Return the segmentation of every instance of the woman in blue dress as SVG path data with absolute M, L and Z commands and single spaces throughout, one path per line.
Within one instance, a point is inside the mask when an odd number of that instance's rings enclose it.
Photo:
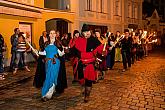
M 48 43 L 48 44 L 45 49 L 46 55 L 45 61 L 46 63 L 45 62 L 46 72 L 46 77 L 45 81 L 43 85 L 42 92 L 42 100 L 44 101 L 48 101 L 46 100 L 51 99 L 52 96 L 55 90 L 56 84 L 57 86 L 57 81 L 60 65 L 60 59 L 59 61 L 58 56 L 62 56 L 60 55 L 65 53 L 64 52 L 63 50 L 62 52 L 54 45 L 56 33 L 54 30 L 51 30 L 49 36 L 50 37 Z

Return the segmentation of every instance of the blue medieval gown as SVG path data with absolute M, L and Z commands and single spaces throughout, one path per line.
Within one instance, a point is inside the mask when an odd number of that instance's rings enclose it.
M 57 81 L 60 65 L 60 60 L 57 58 L 55 58 L 55 62 L 56 62 L 54 65 L 52 60 L 48 60 L 45 64 L 46 77 L 45 81 L 43 85 L 42 92 L 42 97 L 45 97 L 49 99 L 51 98 L 55 90 L 55 86 L 57 85 Z M 53 56 L 58 54 L 58 49 L 54 44 L 50 44 L 45 48 L 46 54 L 46 58 L 52 58 L 50 59 L 54 58 L 55 57 Z

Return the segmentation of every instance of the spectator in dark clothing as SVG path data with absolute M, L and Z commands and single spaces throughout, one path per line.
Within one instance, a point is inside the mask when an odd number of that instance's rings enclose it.
M 70 42 L 68 35 L 69 34 L 64 34 L 61 39 L 62 44 L 67 50 L 69 47 L 69 40 Z M 65 55 L 65 60 L 67 60 L 68 62 L 69 58 L 69 53 L 68 51 Z
M 4 59 L 3 52 L 5 51 L 4 40 L 3 36 L 0 34 L 0 80 L 4 80 L 5 78 L 4 72 L 4 68 L 3 57 Z
M 11 54 L 12 54 L 11 58 L 10 67 L 10 71 L 13 71 L 15 64 L 16 56 L 16 52 L 18 41 L 18 35 L 20 32 L 19 28 L 15 28 L 14 30 L 14 34 L 11 36 L 10 41 L 12 46 L 11 49 Z
M 128 62 L 128 67 L 131 67 L 131 49 L 132 41 L 130 36 L 129 38 L 129 30 L 126 29 L 125 32 L 125 38 L 121 40 L 122 55 L 123 63 L 123 68 L 124 66 L 123 71 L 124 72 L 125 72 L 127 68 L 127 64 Z

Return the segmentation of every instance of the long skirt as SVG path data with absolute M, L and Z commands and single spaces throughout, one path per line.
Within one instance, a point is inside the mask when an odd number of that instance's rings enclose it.
M 38 59 L 37 60 L 37 67 L 34 78 L 33 85 L 34 86 L 37 88 L 41 88 L 42 87 L 45 80 L 45 75 L 46 77 L 45 72 L 45 65 L 44 60 L 45 56 L 44 55 L 40 55 Z
M 120 48 L 115 48 L 115 61 L 122 61 L 122 57 Z
M 107 63 L 107 68 L 108 68 L 112 69 L 115 63 L 115 48 L 114 48 L 108 53 L 107 58 L 107 59 L 106 63 L 107 61 L 106 65 Z
M 63 93 L 64 91 L 65 88 L 66 90 L 67 86 L 67 81 L 66 72 L 65 63 L 65 59 L 62 57 L 58 58 L 60 59 L 60 68 L 57 81 L 56 92 L 59 93 Z
M 58 59 L 56 59 L 56 63 L 54 65 L 52 61 L 53 60 L 48 60 L 46 64 L 45 63 L 46 67 L 46 77 L 42 90 L 42 97 L 45 97 L 49 99 L 51 98 L 55 90 L 55 86 L 57 85 L 57 81 L 60 65 L 60 60 Z

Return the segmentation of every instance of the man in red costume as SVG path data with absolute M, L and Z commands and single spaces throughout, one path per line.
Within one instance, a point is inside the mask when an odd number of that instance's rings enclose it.
M 77 56 L 79 60 L 78 61 L 78 68 L 77 66 L 78 72 L 78 77 L 82 85 L 83 83 L 85 87 L 85 93 L 84 102 L 88 102 L 90 93 L 91 91 L 93 81 L 95 81 L 96 77 L 96 72 L 94 66 L 95 60 L 95 55 L 96 55 L 98 51 L 103 50 L 103 44 L 100 43 L 95 37 L 91 37 L 91 33 L 88 26 L 85 24 L 84 24 L 81 31 L 83 36 L 78 38 L 72 43 L 71 48 L 74 47 L 78 50 L 78 52 Z

